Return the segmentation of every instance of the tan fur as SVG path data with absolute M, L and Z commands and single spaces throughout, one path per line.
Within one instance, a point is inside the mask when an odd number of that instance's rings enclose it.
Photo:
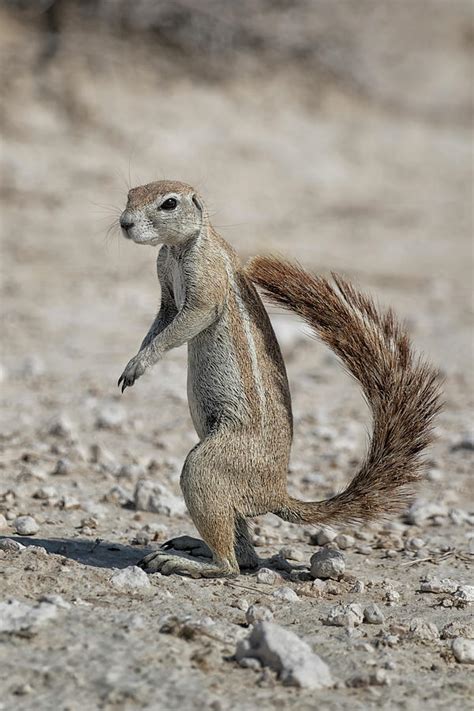
M 139 350 L 124 370 L 118 384 L 128 388 L 170 349 L 188 342 L 188 396 L 192 418 L 200 441 L 186 459 L 180 481 L 187 507 L 207 546 L 186 536 L 172 541 L 161 550 L 146 557 L 141 563 L 146 571 L 176 572 L 197 576 L 233 575 L 242 567 L 255 567 L 259 562 L 250 540 L 245 518 L 271 512 L 294 522 L 329 523 L 364 520 L 398 511 L 406 504 L 409 488 L 419 475 L 422 451 L 430 441 L 430 427 L 438 406 L 438 388 L 435 372 L 413 357 L 407 340 L 391 313 L 379 314 L 371 302 L 339 277 L 335 277 L 336 286 L 282 261 L 259 257 L 244 270 L 234 250 L 212 228 L 202 199 L 191 186 L 172 181 L 161 181 L 131 190 L 121 221 L 127 237 L 140 244 L 162 244 L 156 266 L 162 289 L 162 306 Z M 269 318 L 252 281 L 263 287 L 273 300 L 301 314 L 341 359 L 348 370 L 359 380 L 374 413 L 374 436 L 365 462 L 345 491 L 325 502 L 302 502 L 289 497 L 286 484 L 292 433 L 291 401 L 284 363 Z M 207 553 L 213 556 L 210 564 L 192 559 L 192 555 Z M 187 557 L 166 551 L 170 548 L 187 552 Z M 165 210 L 171 194 L 177 206 Z

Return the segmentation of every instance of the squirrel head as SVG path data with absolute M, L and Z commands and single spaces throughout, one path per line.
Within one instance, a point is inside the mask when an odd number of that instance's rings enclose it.
M 156 245 L 165 244 L 170 246 L 183 244 L 194 237 L 198 236 L 207 220 L 207 215 L 202 200 L 191 186 L 177 181 L 158 181 L 134 188 L 129 191 L 127 205 L 120 218 L 120 226 L 125 237 L 132 240 L 138 244 Z

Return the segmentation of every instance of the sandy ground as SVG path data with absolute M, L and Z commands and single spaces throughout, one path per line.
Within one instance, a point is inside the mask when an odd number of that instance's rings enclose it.
M 12 599 L 52 610 L 51 617 L 14 633 L 0 631 L 0 709 L 271 709 L 466 708 L 474 691 L 472 666 L 455 660 L 452 638 L 474 638 L 469 603 L 457 592 L 421 593 L 420 582 L 427 577 L 451 578 L 459 586 L 473 584 L 472 400 L 470 132 L 463 118 L 465 42 L 454 20 L 447 27 L 438 85 L 453 88 L 396 111 L 380 91 L 375 99 L 330 82 L 315 86 L 294 67 L 280 66 L 276 73 L 245 60 L 229 78 L 206 82 L 177 68 L 169 54 L 147 63 L 147 46 L 123 47 L 116 38 L 69 30 L 65 52 L 40 71 L 36 66 L 39 38 L 32 28 L 1 11 L 2 78 L 6 99 L 2 104 L 2 306 L 0 512 L 5 516 L 0 554 L 0 603 Z M 214 223 L 244 258 L 259 251 L 276 250 L 317 271 L 340 270 L 400 313 L 416 343 L 445 374 L 445 405 L 415 510 L 391 524 L 345 531 L 355 539 L 345 551 L 345 577 L 316 587 L 305 572 L 318 545 L 318 533 L 268 516 L 254 522 L 255 539 L 262 558 L 284 549 L 301 571 L 265 584 L 254 573 L 229 581 L 150 576 L 148 586 L 120 588 L 115 575 L 171 536 L 194 531 L 189 515 L 136 511 L 133 491 L 142 478 L 160 483 L 179 497 L 180 464 L 196 439 L 186 406 L 186 349 L 176 350 L 122 397 L 115 382 L 146 331 L 158 302 L 153 250 L 126 243 L 110 225 L 124 204 L 127 187 L 165 176 L 196 183 L 211 205 Z M 308 499 L 325 497 L 343 486 L 361 458 L 370 421 L 358 390 L 323 347 L 308 338 L 297 321 L 275 314 L 275 325 L 286 358 L 294 402 L 295 440 L 289 484 L 292 493 Z M 257 602 L 272 609 L 275 622 L 303 637 L 329 665 L 336 686 L 318 691 L 284 686 L 270 670 L 241 668 L 233 658 L 237 641 L 250 633 L 244 608 Z M 324 624 L 331 607 L 352 603 L 379 605 L 384 622 L 347 628 Z M 14 520 L 27 513 L 40 525 L 36 535 L 16 536 Z M 281 587 L 290 587 L 299 598 L 291 603 L 272 594 Z M 7 539 L 19 541 L 26 549 L 9 550 Z

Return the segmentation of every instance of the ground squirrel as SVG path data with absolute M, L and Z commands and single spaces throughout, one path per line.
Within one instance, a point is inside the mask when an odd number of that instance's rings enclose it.
M 187 536 L 174 539 L 139 563 L 147 572 L 178 573 L 199 577 L 228 576 L 258 565 L 259 561 L 250 538 L 246 519 L 270 512 L 289 522 L 319 524 L 355 523 L 398 512 L 406 505 L 413 484 L 420 476 L 423 449 L 430 443 L 433 418 L 439 408 L 439 386 L 436 372 L 412 352 L 409 341 L 391 311 L 380 313 L 373 302 L 336 274 L 331 282 L 284 261 L 258 256 L 243 268 L 233 248 L 212 228 L 202 197 L 190 186 L 176 181 L 160 181 L 132 189 L 119 222 L 126 237 L 139 244 L 162 245 L 157 258 L 157 271 L 161 289 L 161 307 L 136 356 L 130 360 L 119 380 L 123 392 L 170 349 L 188 343 L 188 399 L 192 419 L 200 441 L 187 456 L 181 475 L 181 485 L 188 511 L 206 544 Z M 373 432 L 365 460 L 345 490 L 325 501 L 303 502 L 287 494 L 287 476 L 292 435 L 291 399 L 284 362 L 268 315 L 253 283 L 260 285 L 271 300 L 299 314 L 337 355 L 347 370 L 358 380 L 373 413 Z M 208 554 L 210 561 L 195 558 Z

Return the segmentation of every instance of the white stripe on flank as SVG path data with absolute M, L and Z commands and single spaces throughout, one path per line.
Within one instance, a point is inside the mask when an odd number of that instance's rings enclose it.
M 222 250 L 224 258 L 226 271 L 235 296 L 236 302 L 241 318 L 247 343 L 251 361 L 252 373 L 258 397 L 261 405 L 260 412 L 262 419 L 264 414 L 265 392 L 261 373 L 258 361 L 256 347 L 251 328 L 251 321 L 238 285 L 235 280 L 231 263 L 227 254 Z

